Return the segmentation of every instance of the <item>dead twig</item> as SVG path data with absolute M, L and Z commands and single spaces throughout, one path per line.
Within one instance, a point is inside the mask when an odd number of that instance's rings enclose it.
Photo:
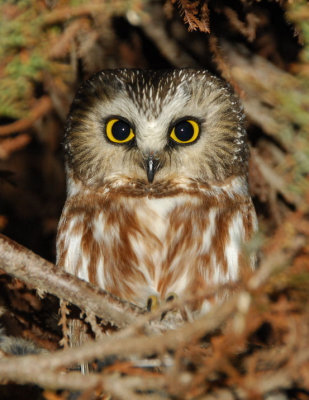
M 190 2 L 182 0 L 178 0 L 179 7 L 180 9 L 180 13 L 183 17 L 185 23 L 188 24 L 188 31 L 194 31 L 199 30 L 205 33 L 210 33 L 209 20 L 209 10 L 208 6 L 207 1 L 196 1 Z M 174 3 L 177 1 L 175 0 L 171 2 Z
M 260 20 L 256 14 L 252 13 L 248 13 L 246 16 L 246 20 L 247 24 L 240 20 L 235 10 L 229 7 L 224 7 L 222 11 L 226 16 L 229 22 L 233 27 L 237 31 L 238 31 L 252 43 L 256 36 L 256 30 L 260 21 Z M 221 8 L 217 8 L 217 12 L 221 12 Z
M 209 45 L 213 55 L 213 58 L 223 78 L 229 82 L 233 87 L 236 92 L 241 96 L 242 96 L 242 91 L 237 83 L 231 74 L 229 66 L 221 50 L 218 41 L 218 39 L 213 33 L 210 37 Z
M 89 30 L 89 21 L 86 19 L 79 19 L 74 21 L 67 27 L 63 33 L 57 40 L 49 52 L 49 58 L 57 58 L 64 57 L 68 53 L 69 53 L 72 42 L 73 42 L 78 34 L 84 29 Z
M 51 100 L 48 96 L 44 96 L 39 99 L 27 118 L 21 119 L 17 121 L 7 125 L 0 126 L 0 136 L 6 136 L 18 132 L 25 130 L 31 127 L 33 123 L 52 109 L 52 104 Z
M 18 137 L 3 139 L 0 143 L 0 159 L 6 159 L 13 153 L 25 147 L 31 140 L 31 136 L 27 134 L 21 134 L 17 136 Z
M 50 25 L 76 17 L 79 17 L 93 14 L 104 11 L 104 7 L 103 3 L 93 3 L 95 4 L 90 4 L 73 7 L 63 7 L 56 9 L 49 13 L 43 16 L 42 21 L 42 25 Z
M 122 0 L 113 0 L 113 8 L 106 2 L 95 2 L 84 5 L 74 6 L 76 7 L 63 7 L 56 9 L 49 13 L 46 13 L 42 18 L 42 25 L 50 25 L 65 21 L 69 19 L 74 18 L 90 15 L 96 15 L 101 12 L 106 12 L 106 10 L 117 10 L 117 6 L 119 7 L 122 5 L 125 9 L 127 6 L 126 2 Z

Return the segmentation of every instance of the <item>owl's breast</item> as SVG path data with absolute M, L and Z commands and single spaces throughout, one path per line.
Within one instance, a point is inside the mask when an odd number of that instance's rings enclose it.
M 166 243 L 168 232 L 171 226 L 173 217 L 177 211 L 182 213 L 183 218 L 185 218 L 185 214 L 187 214 L 194 204 L 198 204 L 199 200 L 188 195 L 179 196 L 156 198 L 147 198 L 149 197 L 141 198 L 137 204 L 135 199 L 132 209 L 134 208 L 139 225 L 144 227 L 145 231 L 149 229 L 163 244 Z
M 170 275 L 174 275 L 174 281 L 182 275 L 186 276 L 186 268 L 183 268 L 183 274 L 178 274 L 181 270 L 181 264 L 186 262 L 186 258 L 192 258 L 194 255 L 194 243 L 189 243 L 186 239 L 189 235 L 184 233 L 191 231 L 191 239 L 194 240 L 194 232 L 192 232 L 192 226 L 189 215 L 191 212 L 194 204 L 199 203 L 198 199 L 192 198 L 193 196 L 183 195 L 179 196 L 158 198 L 143 198 L 134 207 L 138 224 L 138 229 L 129 236 L 129 240 L 137 260 L 136 268 L 141 272 L 147 283 L 147 289 L 149 295 L 161 293 L 163 296 L 168 288 L 166 283 Z M 174 269 L 174 273 L 170 272 Z
M 78 215 L 72 215 L 72 208 L 76 208 L 76 202 L 70 201 L 64 212 L 59 226 L 58 245 L 58 263 L 68 271 L 118 296 L 144 307 L 148 296 L 155 295 L 162 299 L 172 292 L 180 296 L 205 290 L 209 284 L 218 284 L 237 279 L 241 261 L 241 246 L 243 241 L 248 239 L 254 228 L 254 210 L 248 198 L 244 198 L 243 202 L 232 200 L 228 195 L 225 199 L 207 198 L 203 195 L 180 194 L 168 197 L 150 198 L 146 196 L 136 197 L 118 195 L 112 198 L 108 197 L 88 204 Z

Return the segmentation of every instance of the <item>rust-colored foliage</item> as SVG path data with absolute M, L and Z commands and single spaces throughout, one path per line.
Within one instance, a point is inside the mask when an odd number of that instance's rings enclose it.
M 209 11 L 208 4 L 207 0 L 198 1 L 200 0 L 193 1 L 187 0 L 178 0 L 177 3 L 180 9 L 180 13 L 183 17 L 185 23 L 188 24 L 188 30 L 191 31 L 199 30 L 200 32 L 210 33 L 209 22 Z M 172 3 L 176 3 L 176 0 L 172 1 Z

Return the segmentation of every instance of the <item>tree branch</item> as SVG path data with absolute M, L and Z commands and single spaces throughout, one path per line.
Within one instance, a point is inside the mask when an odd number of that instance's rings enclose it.
M 223 326 L 227 321 L 234 318 L 235 332 L 237 315 L 247 315 L 249 310 L 251 292 L 257 291 L 277 269 L 289 264 L 290 259 L 305 243 L 305 238 L 301 236 L 292 245 L 276 253 L 276 260 L 270 255 L 237 294 L 231 296 L 223 303 L 215 304 L 207 314 L 193 322 L 185 323 L 181 328 L 166 331 L 163 335 L 150 335 L 152 325 L 156 326 L 155 316 L 140 317 L 137 322 L 112 335 L 96 341 L 88 342 L 79 347 L 57 351 L 53 353 L 13 357 L 0 360 L 0 375 L 2 379 L 7 379 L 21 383 L 32 383 L 53 388 L 65 388 L 73 390 L 83 390 L 90 389 L 100 384 L 105 386 L 110 376 L 91 374 L 78 379 L 76 373 L 70 373 L 64 374 L 61 368 L 67 368 L 80 363 L 90 362 L 95 359 L 103 360 L 108 357 L 114 357 L 121 360 L 134 356 L 134 360 L 154 354 L 161 355 L 167 352 L 173 351 L 198 342 L 206 335 L 212 333 Z M 58 270 L 51 264 L 14 242 L 0 235 L 0 263 L 8 273 L 12 274 L 29 283 L 38 283 L 38 286 L 46 290 L 49 284 L 48 291 L 54 293 L 60 297 L 73 302 L 81 307 L 106 317 L 106 308 L 94 310 L 96 306 L 92 302 L 96 299 L 98 305 L 103 302 L 114 319 L 118 316 L 120 325 L 123 317 L 123 302 L 104 292 L 97 291 L 88 284 Z M 133 322 L 133 317 L 138 315 L 134 309 L 130 310 L 131 305 L 128 303 L 129 317 Z M 69 282 L 73 284 L 72 295 L 70 291 Z M 145 329 L 146 322 L 150 324 L 150 330 Z M 113 306 L 117 299 L 119 308 Z M 81 288 L 87 292 L 80 292 Z M 81 297 L 87 301 L 82 302 Z M 92 304 L 91 310 L 88 303 Z
M 116 297 L 103 290 L 94 287 L 85 281 L 80 280 L 80 279 L 61 270 L 54 265 L 17 243 L 1 234 L 0 235 L 0 268 L 9 274 L 19 279 L 37 289 L 47 292 L 76 305 L 84 311 L 93 313 L 104 320 L 120 328 L 130 324 L 135 321 L 138 316 L 143 314 L 143 310 L 132 304 Z
M 119 358 L 127 357 L 134 354 L 134 356 L 143 356 L 153 354 L 161 354 L 167 350 L 175 350 L 186 343 L 192 343 L 199 339 L 206 334 L 211 332 L 220 327 L 225 320 L 233 315 L 238 305 L 238 296 L 232 296 L 229 301 L 222 304 L 216 304 L 208 314 L 192 323 L 186 323 L 182 328 L 172 331 L 167 331 L 164 335 L 146 336 L 137 333 L 138 331 L 139 323 L 111 336 L 107 336 L 102 340 L 86 343 L 82 346 L 58 351 L 49 354 L 31 355 L 20 357 L 13 357 L 9 359 L 0 360 L 0 377 L 24 383 L 34 383 L 43 385 L 47 384 L 44 377 L 57 369 L 84 362 L 88 362 L 94 359 L 103 359 L 110 356 L 116 356 Z M 85 389 L 85 382 L 80 381 L 80 386 L 73 376 L 73 381 L 72 383 L 67 375 L 67 379 L 55 379 L 53 388 Z M 133 331 L 137 332 L 134 336 L 124 338 Z M 94 382 L 90 379 L 88 387 L 93 387 Z M 48 381 L 49 388 L 52 381 Z

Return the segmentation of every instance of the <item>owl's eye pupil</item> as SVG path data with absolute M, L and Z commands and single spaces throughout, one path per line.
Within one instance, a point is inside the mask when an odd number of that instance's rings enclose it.
M 187 121 L 180 121 L 175 127 L 175 135 L 180 141 L 185 142 L 189 141 L 193 136 L 194 132 L 194 128 L 191 123 L 190 123 Z
M 132 128 L 129 123 L 121 119 L 115 118 L 111 118 L 113 119 L 108 120 L 105 127 L 105 131 L 106 135 L 110 142 L 120 144 L 128 143 L 134 139 L 135 135 Z
M 199 123 L 193 119 L 189 118 L 189 119 L 179 121 L 174 127 L 171 132 L 170 134 L 170 138 L 175 142 L 181 144 L 190 144 L 196 141 L 199 135 L 200 129 Z
M 112 129 L 112 133 L 115 139 L 119 141 L 123 141 L 123 140 L 127 139 L 130 134 L 131 128 L 126 122 L 119 120 L 113 124 Z

